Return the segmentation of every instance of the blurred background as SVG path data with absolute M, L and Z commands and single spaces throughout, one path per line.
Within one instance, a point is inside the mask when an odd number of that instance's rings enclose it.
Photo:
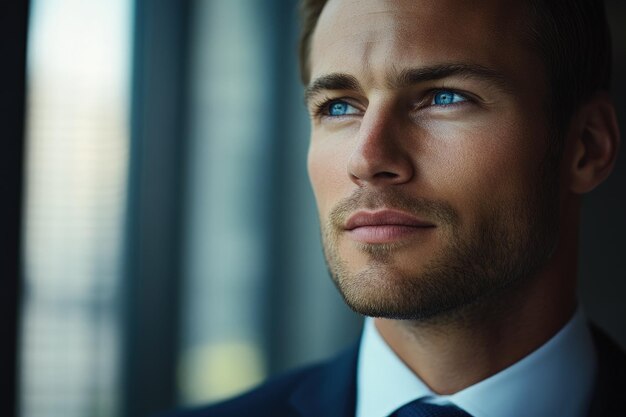
M 358 338 L 362 321 L 345 307 L 328 277 L 321 252 L 315 205 L 305 172 L 308 125 L 297 68 L 297 6 L 295 0 L 106 0 L 21 0 L 0 6 L 0 53 L 3 57 L 0 113 L 5 146 L 0 158 L 4 200 L 0 208 L 2 268 L 2 398 L 0 415 L 30 417 L 142 417 L 171 407 L 209 402 L 237 393 L 282 370 L 330 355 Z M 626 165 L 623 152 L 614 175 L 585 201 L 580 267 L 580 294 L 586 313 L 626 348 Z M 626 123 L 626 2 L 607 1 L 615 41 L 614 95 L 625 134 Z

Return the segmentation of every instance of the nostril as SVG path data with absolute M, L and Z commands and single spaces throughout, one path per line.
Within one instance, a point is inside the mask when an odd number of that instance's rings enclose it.
M 374 176 L 374 178 L 388 179 L 392 179 L 397 177 L 400 175 L 396 174 L 397 173 L 383 171 L 383 172 L 376 173 Z
M 350 156 L 347 166 L 347 170 L 352 181 L 360 185 L 369 182 L 373 182 L 377 185 L 390 184 L 400 184 L 411 181 L 414 174 L 414 168 L 411 154 L 396 143 L 390 139 L 381 136 L 380 138 L 371 136 L 367 138 L 362 138 L 362 142 L 354 151 Z

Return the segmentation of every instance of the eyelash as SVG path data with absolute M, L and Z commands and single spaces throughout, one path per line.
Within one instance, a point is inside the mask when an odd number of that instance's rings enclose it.
M 328 111 L 331 105 L 336 102 L 348 102 L 347 98 L 335 98 L 325 97 L 318 101 L 313 103 L 313 111 L 312 113 L 315 118 L 326 117 L 330 117 Z M 331 116 L 335 118 L 341 116 Z
M 475 103 L 476 99 L 471 94 L 451 88 L 435 88 L 427 91 L 423 99 L 419 101 L 418 108 L 433 106 L 431 107 L 445 108 L 454 107 L 468 103 Z M 320 100 L 313 103 L 312 115 L 316 118 L 327 117 L 338 118 L 346 116 L 330 116 L 328 113 L 329 108 L 333 103 L 340 102 L 345 102 L 356 108 L 356 106 L 351 105 L 349 99 L 341 97 L 337 98 L 325 97 Z M 436 95 L 442 92 L 449 92 L 463 97 L 466 101 L 440 105 L 434 105 L 430 104 Z M 428 102 L 427 106 L 423 106 L 425 102 Z
M 437 107 L 441 107 L 445 108 L 447 107 L 461 105 L 464 103 L 473 102 L 475 101 L 469 93 L 464 92 L 453 89 L 441 88 L 430 90 L 426 96 L 430 99 L 429 103 L 431 103 L 437 95 L 437 94 L 445 92 L 451 93 L 458 96 L 463 97 L 464 101 L 454 103 L 446 104 L 442 104 L 436 105 L 428 104 Z

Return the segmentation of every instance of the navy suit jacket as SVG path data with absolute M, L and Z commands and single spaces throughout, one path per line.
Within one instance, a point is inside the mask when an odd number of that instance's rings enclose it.
M 162 417 L 354 417 L 356 398 L 356 366 L 359 346 L 355 344 L 335 358 L 319 365 L 311 366 L 274 378 L 252 391 L 231 400 L 206 407 L 163 415 Z M 626 356 L 615 343 L 597 328 L 591 328 L 598 356 L 599 371 L 589 417 L 626 417 Z M 548 417 L 569 417 L 567 416 L 544 416 Z

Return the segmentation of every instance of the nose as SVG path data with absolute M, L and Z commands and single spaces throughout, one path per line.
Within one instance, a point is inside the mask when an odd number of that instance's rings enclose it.
M 413 178 L 415 170 L 411 156 L 407 150 L 406 136 L 408 132 L 403 132 L 402 121 L 395 118 L 392 110 L 386 111 L 382 109 L 376 110 L 370 107 L 363 117 L 359 130 L 355 149 L 351 155 L 348 164 L 348 174 L 353 182 L 361 187 L 367 185 L 375 186 L 398 185 L 407 183 Z

